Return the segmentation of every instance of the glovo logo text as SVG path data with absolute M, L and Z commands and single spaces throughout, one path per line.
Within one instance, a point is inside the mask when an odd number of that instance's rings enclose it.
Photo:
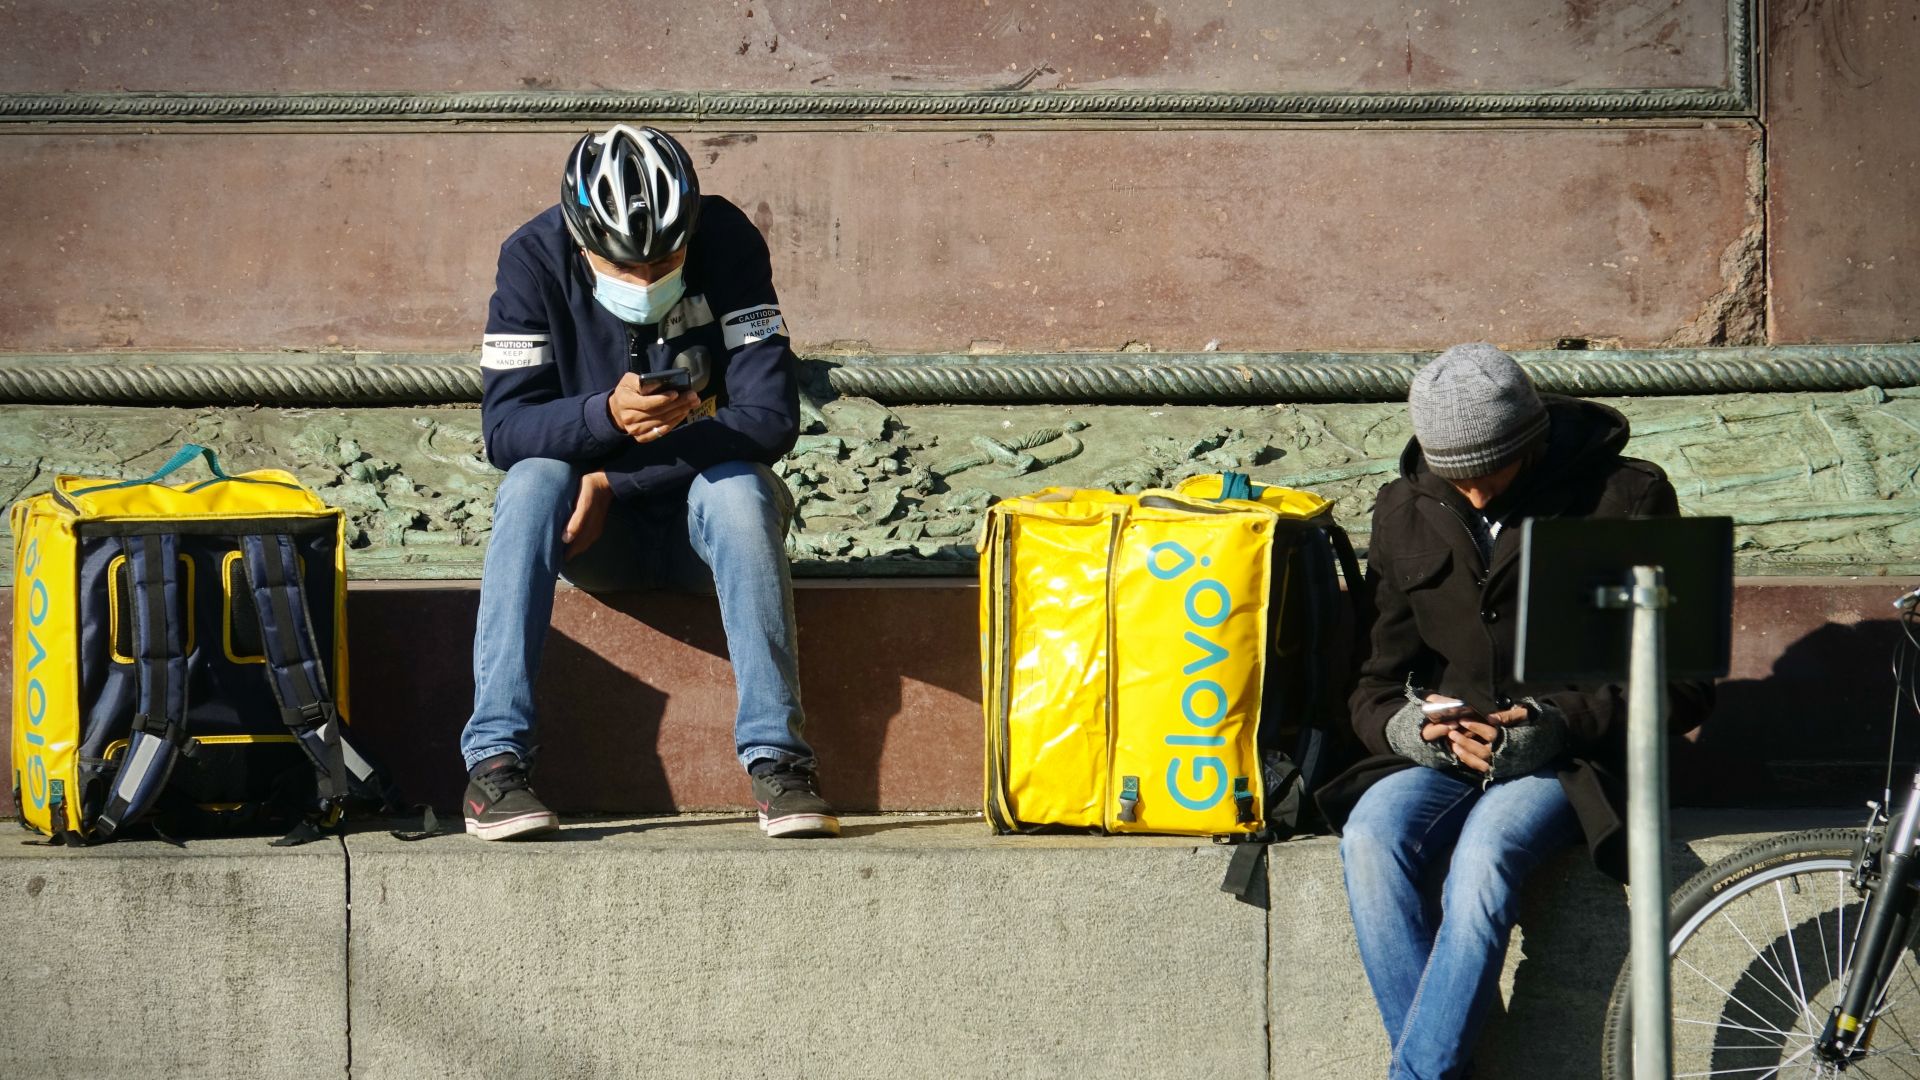
M 1228 715 L 1229 696 L 1225 687 L 1205 673 L 1230 657 L 1230 650 L 1206 636 L 1225 622 L 1234 607 L 1229 589 L 1217 579 L 1196 573 L 1187 583 L 1183 603 L 1188 626 L 1183 633 L 1184 641 L 1199 652 L 1180 669 L 1186 680 L 1181 693 L 1181 712 L 1190 730 L 1170 730 L 1163 741 L 1173 752 L 1166 771 L 1166 786 L 1171 799 L 1189 811 L 1202 812 L 1218 804 L 1228 791 L 1228 768 L 1215 749 L 1226 745 L 1226 737 L 1215 731 Z M 1180 543 L 1167 541 L 1152 545 L 1145 565 L 1154 578 L 1172 582 L 1211 565 L 1208 557 L 1197 558 Z
M 50 596 L 45 580 L 39 576 L 40 556 L 37 537 L 28 543 L 22 556 L 21 568 L 28 578 L 26 601 L 27 629 L 25 708 L 27 724 L 24 740 L 28 748 L 24 769 L 26 793 L 36 809 L 45 809 L 48 797 L 47 765 L 45 756 L 47 741 L 43 725 L 47 718 L 48 700 L 42 667 L 48 657 L 39 630 L 46 622 L 50 609 Z

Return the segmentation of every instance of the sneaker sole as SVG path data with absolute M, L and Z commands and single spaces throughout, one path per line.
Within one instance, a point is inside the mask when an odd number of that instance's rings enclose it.
M 497 841 L 544 834 L 557 831 L 558 827 L 557 817 L 551 812 L 534 812 L 501 821 L 483 823 L 470 816 L 465 818 L 466 832 L 483 840 Z
M 761 828 L 768 837 L 838 837 L 840 829 L 838 820 L 835 816 L 820 814 L 795 814 L 769 820 L 765 813 L 761 813 L 758 820 Z

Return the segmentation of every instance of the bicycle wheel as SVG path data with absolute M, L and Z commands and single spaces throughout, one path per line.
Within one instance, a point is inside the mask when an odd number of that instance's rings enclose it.
M 1865 1056 L 1838 1070 L 1811 1051 L 1849 971 L 1866 901 L 1850 885 L 1860 829 L 1822 829 L 1775 837 L 1742 850 L 1695 875 L 1674 894 L 1671 909 L 1673 1078 L 1736 1077 L 1745 1080 L 1843 1076 L 1850 1080 L 1920 1077 L 1920 970 L 1909 942 L 1904 943 Z M 1630 974 L 1624 964 L 1607 1011 L 1603 1076 L 1610 1080 L 1631 1080 Z

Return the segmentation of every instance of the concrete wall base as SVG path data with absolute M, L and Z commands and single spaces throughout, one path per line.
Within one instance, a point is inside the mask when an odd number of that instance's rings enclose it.
M 258 841 L 126 842 L 80 851 L 0 844 L 0 895 L 9 898 L 10 1007 L 0 1019 L 0 1076 L 11 1078 L 282 1078 L 605 1077 L 1166 1077 L 1373 1078 L 1385 1074 L 1387 1047 L 1355 950 L 1334 841 L 1322 837 L 1275 846 L 1268 860 L 1269 911 L 1240 903 L 1217 890 L 1230 850 L 1185 838 L 991 837 L 980 820 L 958 816 L 853 818 L 840 841 L 767 841 L 748 817 L 654 817 L 570 824 L 552 841 L 488 846 L 460 835 L 404 844 L 377 830 L 289 850 Z M 1509 958 L 1500 1008 L 1477 1055 L 1482 1077 L 1596 1077 L 1603 1010 L 1627 942 L 1626 894 L 1572 850 L 1536 875 Z M 1852 821 L 1850 812 L 1684 813 L 1672 857 L 1675 881 L 1763 833 Z

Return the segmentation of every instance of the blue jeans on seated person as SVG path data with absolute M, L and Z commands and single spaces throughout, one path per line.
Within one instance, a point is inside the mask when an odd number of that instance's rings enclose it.
M 737 690 L 736 752 L 743 767 L 766 758 L 812 770 L 813 754 L 803 737 L 790 569 L 783 543 L 794 505 L 786 485 L 765 466 L 743 461 L 712 466 L 695 477 L 684 498 L 612 505 L 599 540 L 575 559 L 565 560 L 562 535 L 578 495 L 580 470 L 558 459 L 527 459 L 512 465 L 497 490 L 490 543 L 485 558 L 474 647 L 475 703 L 460 744 L 467 767 L 504 752 L 529 760 L 534 750 L 533 691 L 560 574 L 582 589 L 669 588 L 717 595 Z
M 1553 770 L 1545 769 L 1486 787 L 1431 768 L 1414 767 L 1392 774 L 1366 790 L 1343 829 L 1340 854 L 1362 963 L 1393 1046 L 1389 1080 L 1450 1080 L 1462 1076 L 1498 986 L 1523 881 L 1542 859 L 1573 842 L 1579 834 L 1577 818 Z M 1428 884 L 1435 873 L 1445 877 L 1436 911 Z

